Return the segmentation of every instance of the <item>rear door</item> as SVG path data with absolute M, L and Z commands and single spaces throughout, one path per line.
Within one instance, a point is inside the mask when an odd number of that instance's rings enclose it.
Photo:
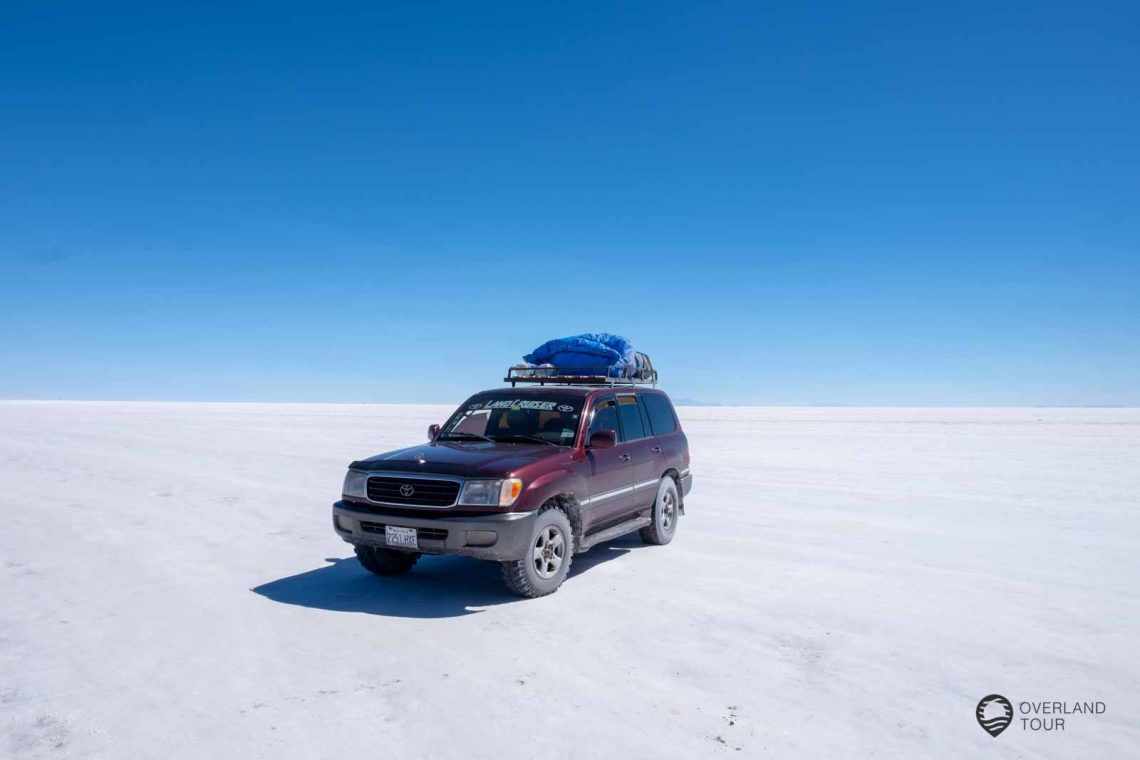
M 633 489 L 627 507 L 630 513 L 640 512 L 652 506 L 656 496 L 657 486 L 661 471 L 658 467 L 660 451 L 652 435 L 647 416 L 639 401 L 638 395 L 634 393 L 619 393 L 616 397 L 618 410 L 623 433 L 623 445 L 629 453 L 633 467 L 632 480 Z
M 615 447 L 607 449 L 587 449 L 589 468 L 589 500 L 584 517 L 584 529 L 587 533 L 614 522 L 629 511 L 633 479 L 632 455 L 628 445 L 621 442 L 621 426 L 615 396 L 607 395 L 597 398 L 594 402 L 586 442 L 594 432 L 601 430 L 613 430 L 619 442 Z

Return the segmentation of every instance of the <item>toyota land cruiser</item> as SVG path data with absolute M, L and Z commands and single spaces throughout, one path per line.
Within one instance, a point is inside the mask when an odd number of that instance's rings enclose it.
M 597 544 L 637 530 L 645 542 L 664 545 L 673 539 L 692 481 L 687 441 L 668 396 L 660 390 L 606 378 L 528 378 L 508 375 L 512 387 L 478 393 L 463 403 L 443 425 L 431 425 L 426 443 L 350 463 L 341 498 L 333 507 L 334 530 L 354 548 L 362 567 L 380 576 L 406 574 L 423 554 L 454 554 L 500 563 L 506 585 L 521 596 L 536 597 L 555 592 L 567 576 L 573 556 Z

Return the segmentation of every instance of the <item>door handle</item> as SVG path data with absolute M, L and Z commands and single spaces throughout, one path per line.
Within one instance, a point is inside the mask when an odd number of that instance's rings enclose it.
M 651 448 L 651 453 L 655 454 L 659 454 L 663 451 L 662 450 L 660 446 L 655 446 Z
M 626 462 L 630 461 L 631 457 L 629 453 L 624 453 L 618 456 L 618 460 L 622 462 Z

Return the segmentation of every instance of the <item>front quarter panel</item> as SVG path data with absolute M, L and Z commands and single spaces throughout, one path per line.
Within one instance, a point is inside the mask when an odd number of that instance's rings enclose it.
M 524 492 L 514 507 L 515 511 L 531 511 L 539 508 L 550 499 L 561 494 L 570 494 L 578 498 L 583 494 L 588 492 L 582 463 L 569 461 L 554 469 L 541 472 L 529 479 L 520 473 L 526 484 Z

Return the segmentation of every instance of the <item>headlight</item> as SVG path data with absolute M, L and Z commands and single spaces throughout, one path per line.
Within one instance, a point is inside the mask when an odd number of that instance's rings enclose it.
M 367 499 L 367 473 L 349 470 L 345 478 L 342 493 L 343 497 L 350 498 Z
M 522 492 L 522 481 L 516 478 L 499 480 L 470 480 L 466 482 L 459 502 L 465 505 L 498 506 L 506 507 L 512 505 Z

